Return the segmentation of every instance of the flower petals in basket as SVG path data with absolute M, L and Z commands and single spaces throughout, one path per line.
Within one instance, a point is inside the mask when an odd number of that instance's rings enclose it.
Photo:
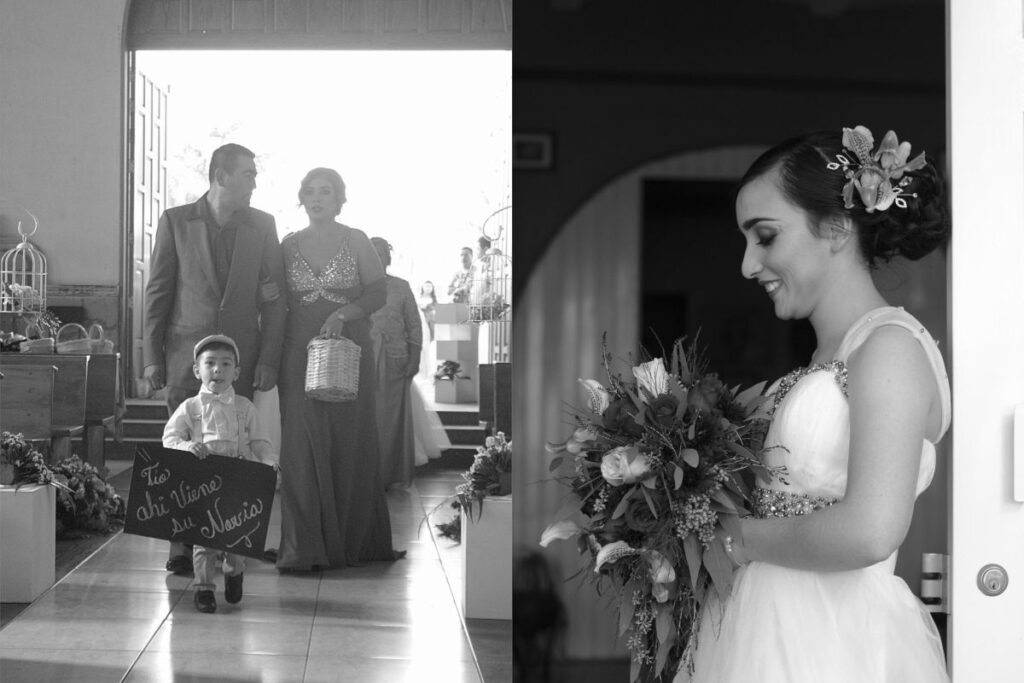
M 307 366 L 305 382 L 305 393 L 308 398 L 329 402 L 342 402 L 355 400 L 358 394 L 359 384 L 359 369 L 361 350 L 358 344 L 346 338 L 330 338 L 322 335 L 313 338 L 307 345 Z

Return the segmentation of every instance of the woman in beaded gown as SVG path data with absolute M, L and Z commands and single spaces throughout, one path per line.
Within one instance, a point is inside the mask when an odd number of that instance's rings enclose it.
M 368 316 L 385 304 L 385 280 L 382 264 L 365 233 L 335 222 L 346 199 L 342 178 L 333 169 L 315 168 L 302 181 L 298 197 L 309 218 L 309 226 L 283 239 L 289 307 L 279 381 L 282 422 L 281 483 L 282 529 L 277 567 L 282 571 L 299 571 L 329 567 L 338 568 L 374 560 L 393 560 L 402 555 L 393 550 L 389 514 L 379 470 L 379 444 L 375 413 L 375 363 Z M 358 397 L 355 401 L 336 403 L 308 399 L 304 394 L 308 341 L 321 334 L 351 339 L 361 347 Z
M 950 424 L 950 392 L 942 358 L 932 337 L 910 313 L 887 304 L 873 283 L 871 269 L 895 255 L 918 259 L 944 243 L 949 231 L 939 174 L 924 154 L 908 161 L 909 146 L 889 133 L 876 151 L 870 131 L 860 128 L 812 134 L 786 141 L 759 157 L 742 180 L 736 198 L 737 222 L 746 244 L 741 273 L 765 289 L 779 319 L 810 319 L 818 345 L 807 366 L 790 373 L 771 388 L 774 409 L 765 442 L 767 464 L 786 466 L 785 477 L 760 482 L 755 494 L 755 514 L 740 521 L 741 537 L 723 539 L 736 568 L 730 599 L 705 610 L 693 655 L 693 671 L 682 665 L 675 680 L 703 683 L 930 683 L 948 680 L 940 638 L 931 618 L 903 580 L 893 574 L 896 554 L 909 526 L 916 497 L 930 484 L 935 468 L 935 446 Z

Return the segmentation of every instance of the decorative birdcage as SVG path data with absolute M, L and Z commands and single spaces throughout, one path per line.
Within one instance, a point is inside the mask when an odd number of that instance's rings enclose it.
M 512 261 L 509 255 L 509 250 L 511 227 L 511 206 L 506 206 L 491 214 L 481 228 L 483 242 L 489 245 L 473 266 L 472 280 L 468 299 L 470 322 L 477 323 L 507 322 L 511 320 L 511 291 Z
M 46 309 L 47 275 L 47 262 L 43 253 L 28 241 L 28 237 L 34 235 L 38 227 L 38 220 L 28 209 L 23 210 L 34 220 L 31 232 L 25 232 L 19 219 L 17 230 L 22 239 L 18 245 L 4 253 L 0 260 L 0 312 L 22 314 L 40 314 Z

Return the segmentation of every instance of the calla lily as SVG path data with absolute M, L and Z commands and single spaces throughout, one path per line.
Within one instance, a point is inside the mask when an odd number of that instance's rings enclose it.
M 599 572 L 602 566 L 607 563 L 613 563 L 622 557 L 640 554 L 640 550 L 632 547 L 624 541 L 616 541 L 602 546 L 596 557 L 595 572 Z
M 545 451 L 552 454 L 557 454 L 562 453 L 566 451 L 567 442 L 546 442 L 545 447 Z
M 573 520 L 567 519 L 549 525 L 542 533 L 540 544 L 543 547 L 547 547 L 553 540 L 564 540 L 572 537 L 578 534 L 583 528 Z
M 591 411 L 599 415 L 603 414 L 610 404 L 610 394 L 600 383 L 592 379 L 583 379 L 581 378 L 577 380 L 588 391 L 588 404 Z
M 633 374 L 642 390 L 640 399 L 645 403 L 660 395 L 668 392 L 669 384 L 669 377 L 662 359 L 657 358 L 633 368 Z

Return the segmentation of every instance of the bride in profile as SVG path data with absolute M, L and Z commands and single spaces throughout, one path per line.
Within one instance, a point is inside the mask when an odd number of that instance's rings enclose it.
M 868 129 L 813 133 L 783 142 L 758 158 L 742 179 L 735 200 L 736 220 L 746 244 L 741 274 L 763 288 L 780 319 L 810 319 L 818 344 L 807 366 L 791 372 L 772 386 L 773 417 L 765 441 L 767 465 L 784 465 L 788 474 L 755 489 L 755 514 L 741 521 L 742 537 L 723 539 L 737 570 L 729 602 L 705 610 L 694 654 L 694 672 L 682 666 L 675 681 L 795 683 L 900 683 L 949 681 L 939 634 L 923 605 L 894 573 L 896 554 L 908 530 L 916 497 L 930 484 L 935 468 L 935 446 L 950 424 L 950 391 L 942 357 L 932 337 L 909 312 L 888 305 L 871 278 L 873 268 L 897 255 L 917 260 L 947 242 L 949 229 L 941 179 L 933 163 L 922 154 L 910 159 L 910 145 L 889 132 L 877 147 Z

